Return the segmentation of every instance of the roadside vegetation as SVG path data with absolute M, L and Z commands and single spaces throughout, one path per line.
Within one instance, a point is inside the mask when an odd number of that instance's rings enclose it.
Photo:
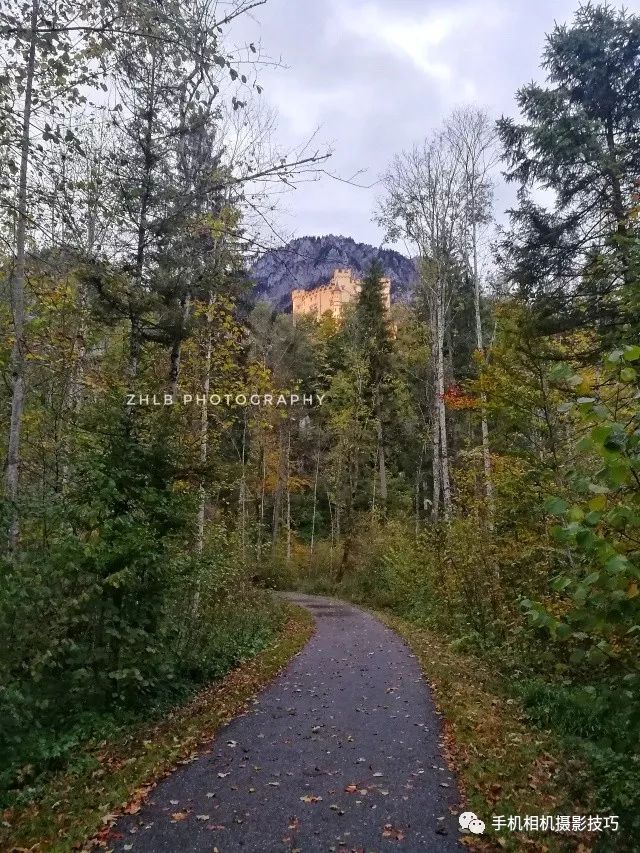
M 4 849 L 41 849 L 60 851 L 83 848 L 88 839 L 93 839 L 96 846 L 106 847 L 116 838 L 112 826 L 119 814 L 136 814 L 155 784 L 179 765 L 190 761 L 209 747 L 217 731 L 246 708 L 248 701 L 276 675 L 306 643 L 313 630 L 313 619 L 300 608 L 285 607 L 280 629 L 260 651 L 254 650 L 249 660 L 238 665 L 228 674 L 180 702 L 160 703 L 139 713 L 126 716 L 117 713 L 100 721 L 100 727 L 73 732 L 75 751 L 61 757 L 60 770 L 43 774 L 31 783 L 3 814 L 0 842 Z

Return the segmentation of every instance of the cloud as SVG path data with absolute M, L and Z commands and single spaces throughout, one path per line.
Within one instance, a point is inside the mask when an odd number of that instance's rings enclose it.
M 531 78 L 543 79 L 539 64 L 545 34 L 557 20 L 569 20 L 579 0 L 477 0 L 270 0 L 260 11 L 260 23 L 246 40 L 260 40 L 268 54 L 282 56 L 287 68 L 264 68 L 261 72 L 265 100 L 279 114 L 279 140 L 285 147 L 295 145 L 319 128 L 318 141 L 325 140 L 336 151 L 329 167 L 345 178 L 365 168 L 361 184 L 373 184 L 396 153 L 431 134 L 453 108 L 470 102 L 487 109 L 491 115 L 516 114 L 515 90 Z M 283 226 L 300 234 L 341 233 L 376 244 L 383 237 L 371 218 L 379 188 L 364 189 L 326 180 L 302 186 L 287 197 L 288 215 L 283 215 Z M 496 196 L 503 209 L 512 201 L 503 187 Z
M 340 22 L 344 31 L 350 33 L 352 37 L 374 41 L 386 46 L 399 56 L 406 56 L 423 72 L 439 80 L 449 80 L 452 75 L 452 68 L 445 62 L 435 57 L 437 47 L 443 43 L 455 27 L 455 15 L 450 13 L 438 14 L 429 14 L 425 19 L 418 21 L 408 18 L 399 18 L 395 19 L 375 4 L 367 3 L 358 7 L 340 7 Z
M 355 5 L 337 0 L 337 16 L 341 29 L 353 38 L 376 42 L 387 47 L 395 56 L 407 58 L 418 71 L 450 87 L 454 84 L 465 88 L 467 97 L 475 88 L 472 81 L 466 75 L 468 69 L 460 61 L 464 44 L 469 38 L 477 39 L 484 33 L 500 28 L 503 24 L 508 8 L 505 2 L 466 3 L 456 6 L 450 4 L 445 8 L 432 8 L 417 14 L 415 9 L 407 9 L 404 13 L 390 10 L 388 4 L 382 5 L 372 0 Z

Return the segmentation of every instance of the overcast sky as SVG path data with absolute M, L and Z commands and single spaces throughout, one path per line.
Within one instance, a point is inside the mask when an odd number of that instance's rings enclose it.
M 558 22 L 570 20 L 579 0 L 338 0 L 271 0 L 256 11 L 256 22 L 244 24 L 242 35 L 260 41 L 264 52 L 283 61 L 287 68 L 262 70 L 263 99 L 278 112 L 278 140 L 287 147 L 299 143 L 319 128 L 319 139 L 335 150 L 328 168 L 345 177 L 366 169 L 358 179 L 361 184 L 374 184 L 394 154 L 427 136 L 454 107 L 471 103 L 485 108 L 493 115 L 516 115 L 514 92 L 524 82 L 544 77 L 538 67 L 546 33 Z M 341 234 L 378 245 L 384 237 L 371 218 L 379 188 L 357 188 L 324 178 L 320 183 L 306 184 L 287 197 L 280 220 L 283 231 L 301 235 Z M 496 199 L 504 209 L 510 193 L 502 189 Z

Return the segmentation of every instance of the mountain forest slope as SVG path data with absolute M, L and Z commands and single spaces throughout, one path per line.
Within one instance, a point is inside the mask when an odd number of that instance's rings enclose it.
M 294 239 L 285 246 L 267 252 L 253 265 L 250 275 L 256 286 L 255 296 L 271 302 L 277 308 L 288 310 L 290 306 L 290 294 L 293 289 L 311 289 L 329 280 L 334 270 L 340 267 L 348 267 L 363 276 L 373 260 L 378 260 L 392 283 L 392 300 L 402 299 L 409 293 L 415 281 L 416 271 L 414 262 L 393 249 L 377 248 L 365 243 L 358 243 L 350 237 L 327 235 L 321 237 L 307 236 Z

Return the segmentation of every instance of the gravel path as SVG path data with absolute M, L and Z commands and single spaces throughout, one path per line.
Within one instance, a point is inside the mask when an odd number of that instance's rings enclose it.
M 316 632 L 305 648 L 255 701 L 249 711 L 220 731 L 211 749 L 158 784 L 138 815 L 122 817 L 113 829 L 122 835 L 112 849 L 145 853 L 200 851 L 263 853 L 334 851 L 338 853 L 381 853 L 388 850 L 459 852 L 457 822 L 448 809 L 458 801 L 455 781 L 445 765 L 438 744 L 440 723 L 414 657 L 396 634 L 359 609 L 331 599 L 291 594 L 289 598 L 311 610 L 317 622 Z

